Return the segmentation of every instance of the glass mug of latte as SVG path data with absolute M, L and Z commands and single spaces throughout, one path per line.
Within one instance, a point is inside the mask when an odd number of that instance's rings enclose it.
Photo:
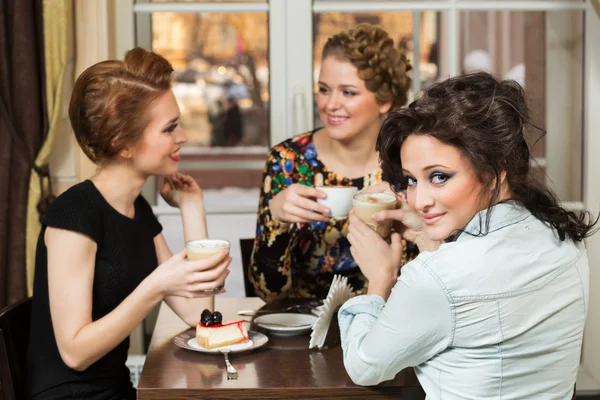
M 389 220 L 379 222 L 372 220 L 371 216 L 378 212 L 386 210 L 392 210 L 396 208 L 397 200 L 395 195 L 384 193 L 371 193 L 359 192 L 353 196 L 353 206 L 354 212 L 359 219 L 377 233 L 383 238 L 386 239 L 390 236 L 392 224 L 393 221 Z
M 199 239 L 186 242 L 187 255 L 187 259 L 193 261 L 207 259 L 224 250 L 230 251 L 230 242 L 225 240 L 211 239 Z M 207 293 L 214 293 L 223 290 L 224 285 L 220 285 L 214 289 L 203 291 Z

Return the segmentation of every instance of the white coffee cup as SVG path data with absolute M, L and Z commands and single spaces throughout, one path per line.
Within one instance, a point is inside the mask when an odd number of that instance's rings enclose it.
M 315 188 L 323 192 L 327 195 L 327 199 L 317 199 L 317 202 L 329 208 L 331 217 L 347 217 L 352 208 L 353 196 L 358 192 L 358 188 L 350 186 L 346 187 L 342 186 L 324 186 Z

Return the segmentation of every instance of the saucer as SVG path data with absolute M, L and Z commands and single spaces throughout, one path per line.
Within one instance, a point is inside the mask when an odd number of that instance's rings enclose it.
M 317 316 L 311 314 L 289 313 L 273 313 L 259 316 L 253 319 L 253 323 L 265 330 L 275 335 L 284 336 L 291 336 L 300 335 L 311 331 L 314 324 L 317 320 Z

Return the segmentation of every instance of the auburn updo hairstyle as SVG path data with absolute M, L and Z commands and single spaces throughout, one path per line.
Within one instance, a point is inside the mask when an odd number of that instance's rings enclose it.
M 171 88 L 173 68 L 167 60 L 158 54 L 138 47 L 127 52 L 123 61 L 111 60 L 100 62 L 86 69 L 76 80 L 69 107 L 69 118 L 77 140 L 84 153 L 95 163 L 99 165 L 115 157 L 127 146 L 134 144 L 139 140 L 150 121 L 149 111 L 151 104 Z

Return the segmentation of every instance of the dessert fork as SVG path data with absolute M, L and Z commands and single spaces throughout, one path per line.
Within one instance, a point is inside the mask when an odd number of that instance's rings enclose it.
M 225 349 L 221 350 L 218 350 L 224 355 L 225 363 L 226 363 L 227 377 L 228 380 L 234 380 L 238 379 L 239 375 L 235 368 L 232 366 L 229 360 L 228 355 L 230 351 L 229 349 Z

